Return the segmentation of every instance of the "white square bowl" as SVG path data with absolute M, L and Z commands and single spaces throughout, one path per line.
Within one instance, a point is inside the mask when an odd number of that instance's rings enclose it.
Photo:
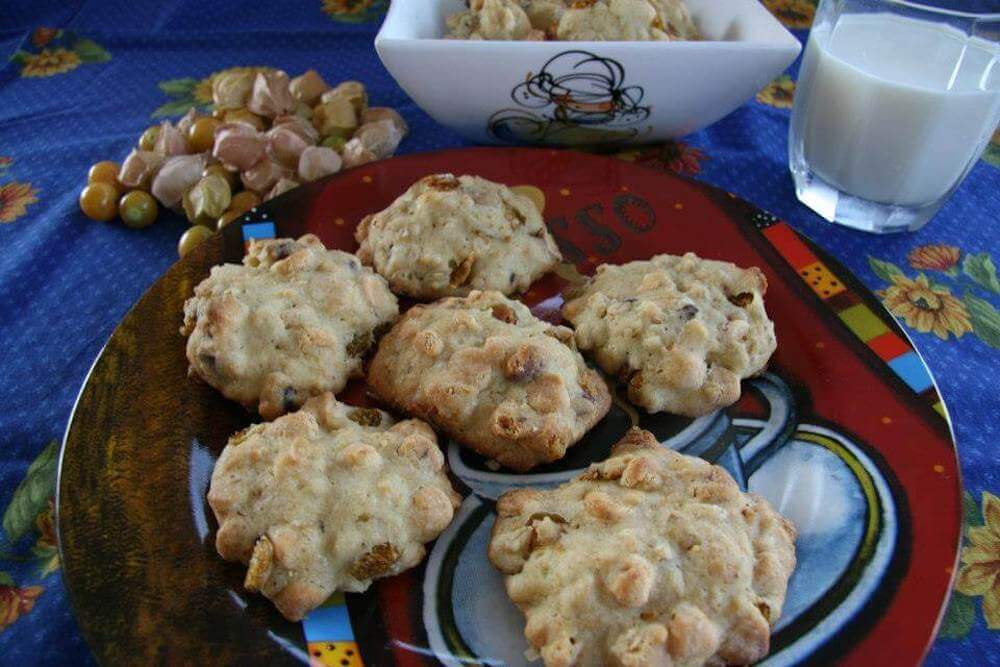
M 618 145 L 656 141 L 692 133 L 731 113 L 785 69 L 799 54 L 802 45 L 756 0 L 688 0 L 689 9 L 705 41 L 647 42 L 484 41 L 444 39 L 446 16 L 465 7 L 461 0 L 394 0 L 374 44 L 383 63 L 402 88 L 434 119 L 476 142 L 571 146 Z

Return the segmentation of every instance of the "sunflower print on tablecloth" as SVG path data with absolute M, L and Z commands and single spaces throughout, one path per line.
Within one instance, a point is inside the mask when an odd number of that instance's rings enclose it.
M 158 87 L 171 99 L 154 110 L 151 116 L 155 118 L 159 117 L 180 115 L 185 113 L 192 107 L 203 111 L 211 109 L 213 104 L 212 88 L 214 79 L 218 76 L 232 72 L 265 72 L 274 71 L 274 68 L 262 66 L 236 66 L 214 72 L 203 78 L 186 77 L 162 81 L 158 83 Z
M 775 79 L 756 94 L 756 99 L 760 102 L 776 108 L 785 109 L 790 109 L 793 105 L 795 86 L 795 82 L 788 74 L 783 74 Z
M 762 0 L 765 6 L 786 28 L 806 30 L 811 27 L 814 17 L 817 3 L 810 0 Z
M 34 606 L 36 600 L 43 591 L 44 587 L 36 586 L 18 587 L 7 573 L 0 571 L 0 633 L 21 617 L 29 613 Z
M 628 149 L 615 153 L 619 159 L 664 171 L 681 174 L 698 174 L 701 169 L 701 162 L 709 158 L 699 149 L 681 141 L 669 140 L 659 144 Z
M 386 12 L 390 0 L 321 0 L 322 11 L 332 19 L 337 21 L 351 23 L 365 23 L 376 19 Z
M 962 565 L 956 584 L 956 591 L 968 596 L 981 596 L 983 613 L 988 628 L 1000 631 L 1000 498 L 985 491 L 982 495 L 982 525 L 969 527 L 966 534 L 968 544 L 962 549 L 961 558 Z
M 28 468 L 23 479 L 8 498 L 4 492 L 3 498 L 7 503 L 3 516 L 0 543 L 0 632 L 30 612 L 44 589 L 41 583 L 59 568 L 59 560 L 54 531 L 54 500 L 58 454 L 58 443 L 53 441 L 47 444 Z M 25 585 L 26 578 L 36 580 L 30 585 Z M 10 573 L 16 569 L 17 579 Z
M 940 636 L 945 639 L 962 639 L 968 635 L 977 621 L 977 598 L 981 598 L 982 617 L 988 630 L 1000 630 L 1000 498 L 987 491 L 982 491 L 980 508 L 972 494 L 965 492 L 963 496 L 965 541 L 960 556 L 960 565 L 953 593 L 941 625 Z
M 12 223 L 26 213 L 29 205 L 36 203 L 38 191 L 30 183 L 13 181 L 6 183 L 0 184 L 0 223 Z
M 25 49 L 18 50 L 9 58 L 20 66 L 20 75 L 24 78 L 38 78 L 49 77 L 73 71 L 83 64 L 107 62 L 112 56 L 102 47 L 91 39 L 80 37 L 71 32 L 52 28 L 41 27 L 33 31 Z
M 957 338 L 972 330 L 967 310 L 960 300 L 954 297 L 946 286 L 931 285 L 927 276 L 921 273 L 914 280 L 902 275 L 894 275 L 890 286 L 879 293 L 890 312 L 902 318 L 907 326 L 924 333 L 931 332 L 945 341 L 951 333 Z
M 916 276 L 907 276 L 898 265 L 869 256 L 868 261 L 872 271 L 889 285 L 877 292 L 888 310 L 903 321 L 905 325 L 921 333 L 930 333 L 943 340 L 957 339 L 970 332 L 988 346 L 1000 349 L 1000 313 L 995 304 L 1000 293 L 1000 282 L 992 256 L 988 252 L 964 253 L 956 246 L 940 244 L 918 246 L 909 252 L 907 260 L 912 268 L 919 271 Z

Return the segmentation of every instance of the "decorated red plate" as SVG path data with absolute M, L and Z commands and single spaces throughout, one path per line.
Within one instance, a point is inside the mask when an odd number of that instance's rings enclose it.
M 523 149 L 471 149 L 397 158 L 357 168 L 279 197 L 216 237 L 166 273 L 125 318 L 96 362 L 81 393 L 63 446 L 58 495 L 58 525 L 66 582 L 83 631 L 99 660 L 108 664 L 290 662 L 337 665 L 524 664 L 523 620 L 485 556 L 496 496 L 509 488 L 556 485 L 607 454 L 610 446 L 633 423 L 648 429 L 666 446 L 720 463 L 744 488 L 763 494 L 798 526 L 798 562 L 765 664 L 782 665 L 839 660 L 854 665 L 918 663 L 932 640 L 949 590 L 960 537 L 960 486 L 956 457 L 944 408 L 925 365 L 874 296 L 837 263 L 783 222 L 723 191 L 617 160 L 569 152 Z M 541 317 L 556 321 L 562 286 L 599 265 L 691 251 L 702 256 L 762 267 L 769 284 L 765 303 L 776 325 L 779 346 L 766 375 L 745 383 L 743 400 L 730 408 L 698 419 L 643 414 L 617 399 L 609 415 L 562 461 L 522 475 L 488 468 L 481 459 L 445 442 L 448 465 L 465 499 L 451 526 L 433 545 L 420 568 L 378 582 L 367 593 L 334 598 L 299 624 L 287 623 L 265 599 L 242 589 L 243 567 L 222 561 L 214 552 L 215 521 L 205 499 L 211 469 L 228 436 L 255 419 L 210 389 L 187 379 L 180 325 L 183 301 L 215 262 L 239 260 L 249 238 L 317 234 L 329 247 L 354 250 L 353 231 L 360 218 L 389 204 L 417 178 L 433 172 L 473 173 L 511 185 L 531 186 L 545 199 L 544 216 L 567 261 L 522 297 Z M 344 393 L 347 401 L 364 402 L 364 387 L 358 382 Z

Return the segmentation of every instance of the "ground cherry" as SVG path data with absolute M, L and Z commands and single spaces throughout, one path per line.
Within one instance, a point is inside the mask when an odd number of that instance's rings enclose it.
M 218 120 L 210 117 L 202 117 L 192 123 L 188 132 L 188 142 L 189 146 L 193 152 L 198 153 L 205 152 L 211 150 L 214 144 L 214 135 L 215 129 L 222 123 Z
M 118 190 L 114 185 L 104 182 L 95 182 L 84 187 L 79 196 L 79 205 L 81 210 L 88 218 L 98 221 L 107 221 L 113 219 L 117 213 Z
M 217 221 L 217 229 L 220 230 L 227 225 L 261 203 L 260 197 L 251 191 L 245 190 L 233 196 L 228 208 Z
M 106 183 L 119 188 L 117 178 L 120 168 L 119 164 L 111 161 L 101 161 L 92 165 L 88 173 L 88 184 L 99 183 Z
M 261 203 L 260 197 L 254 192 L 247 190 L 243 190 L 232 197 L 229 207 L 230 210 L 235 210 L 243 213 L 252 209 Z
M 196 247 L 212 236 L 213 232 L 209 228 L 202 225 L 192 225 L 180 238 L 178 244 L 178 250 L 179 256 L 183 258 L 188 254 Z
M 158 205 L 155 199 L 149 193 L 139 190 L 132 190 L 121 197 L 118 207 L 120 218 L 125 225 L 132 228 L 142 228 L 151 225 L 156 220 L 158 213 Z

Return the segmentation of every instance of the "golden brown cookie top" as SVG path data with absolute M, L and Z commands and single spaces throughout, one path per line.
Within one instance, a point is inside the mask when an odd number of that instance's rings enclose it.
M 526 615 L 526 638 L 548 666 L 749 664 L 768 653 L 770 628 L 780 616 L 788 580 L 795 565 L 795 528 L 757 495 L 742 492 L 724 469 L 665 448 L 648 432 L 632 428 L 613 449 L 611 457 L 590 467 L 575 480 L 552 490 L 515 490 L 500 496 L 489 549 L 489 559 L 505 576 L 508 595 Z
M 569 289 L 562 313 L 574 327 L 577 346 L 594 357 L 601 368 L 627 384 L 629 400 L 651 412 L 663 411 L 697 417 L 733 403 L 740 397 L 740 380 L 762 372 L 777 345 L 773 325 L 765 311 L 763 298 L 768 284 L 762 272 L 755 267 L 744 269 L 730 263 L 699 258 L 691 252 L 682 256 L 664 255 L 620 265 L 602 265 L 586 284 Z
M 387 208 L 362 220 L 356 231 L 359 258 L 387 279 L 394 292 L 421 299 L 467 294 L 472 290 L 496 290 L 508 295 L 526 290 L 533 282 L 546 273 L 562 258 L 538 210 L 531 200 L 503 185 L 478 177 L 437 174 L 421 178 Z
M 424 544 L 436 538 L 449 524 L 460 499 L 450 485 L 434 432 L 423 421 L 409 420 L 394 423 L 387 413 L 371 408 L 355 408 L 339 402 L 329 393 L 310 399 L 300 410 L 267 423 L 256 424 L 230 438 L 214 469 L 208 499 L 220 525 L 215 544 L 222 558 L 249 564 L 245 586 L 269 597 L 288 620 L 298 620 L 336 591 L 358 592 L 367 589 L 373 579 L 396 574 L 418 564 L 424 556 Z
M 383 339 L 368 371 L 368 386 L 375 395 L 404 412 L 423 418 L 466 446 L 519 472 L 560 457 L 607 413 L 610 406 L 610 394 L 600 375 L 588 367 L 572 345 L 572 331 L 535 318 L 526 306 L 499 293 L 474 291 L 466 297 L 446 298 L 427 306 L 419 305 L 409 310 Z
M 380 331 L 397 317 L 399 305 L 383 279 L 349 253 L 326 249 L 318 238 L 310 234 L 297 239 L 252 240 L 242 264 L 226 264 L 214 267 L 209 277 L 202 281 L 185 304 L 182 333 L 188 337 L 186 350 L 191 372 L 249 409 L 257 409 L 264 418 L 274 418 L 301 405 L 311 396 L 327 391 L 339 392 L 350 378 L 361 375 L 361 359 Z

